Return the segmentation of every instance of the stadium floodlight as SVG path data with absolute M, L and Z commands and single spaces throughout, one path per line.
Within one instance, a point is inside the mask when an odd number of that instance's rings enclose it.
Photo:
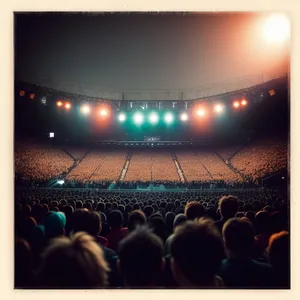
M 63 185 L 64 184 L 64 180 L 59 180 L 56 182 L 60 185 Z
M 133 117 L 134 122 L 135 124 L 140 125 L 143 123 L 144 119 L 144 115 L 142 113 L 138 112 L 136 112 Z
M 183 112 L 180 116 L 181 121 L 185 121 L 184 122 L 188 120 L 188 114 L 184 112 L 184 114 Z
M 201 108 L 202 109 L 198 109 L 196 113 L 199 117 L 201 117 L 205 116 L 206 112 L 205 110 Z
M 63 105 L 62 100 L 61 102 L 60 100 L 56 102 L 56 104 L 59 108 L 60 107 Z
M 243 106 L 246 106 L 248 103 L 246 99 L 243 99 L 241 102 L 242 107 Z
M 105 117 L 109 114 L 108 113 L 107 109 L 102 109 L 99 111 L 99 115 L 103 117 Z
M 240 105 L 239 101 L 234 101 L 233 104 L 234 109 L 235 108 L 239 108 L 240 106 Z
M 65 107 L 68 111 L 71 107 L 71 105 L 68 101 L 65 105 Z
M 159 118 L 157 113 L 156 112 L 152 112 L 151 114 L 150 112 L 149 119 L 149 120 L 151 124 L 155 124 L 158 123 Z
M 221 113 L 224 111 L 224 106 L 221 104 L 217 104 L 214 106 L 214 110 L 215 112 L 220 114 Z
M 169 124 L 173 122 L 174 118 L 172 113 L 169 112 L 165 114 L 164 119 L 167 124 Z
M 126 116 L 125 113 L 120 113 L 118 117 L 118 119 L 120 122 L 124 122 L 126 120 Z
M 90 113 L 91 110 L 89 105 L 85 104 L 83 104 L 80 109 L 82 113 L 86 115 Z
M 265 40 L 272 43 L 280 43 L 285 41 L 289 39 L 290 37 L 291 26 L 290 21 L 286 14 L 278 13 L 277 14 L 273 14 L 268 17 L 264 23 L 262 32 Z

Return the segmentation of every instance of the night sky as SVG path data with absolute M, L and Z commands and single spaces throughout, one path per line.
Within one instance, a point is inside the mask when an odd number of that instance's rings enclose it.
M 246 75 L 286 71 L 287 62 L 284 51 L 280 48 L 271 47 L 262 41 L 260 23 L 264 16 L 257 14 L 240 13 L 214 14 L 184 13 L 178 14 L 126 14 L 15 14 L 15 73 L 16 79 L 52 87 L 63 86 L 71 89 L 73 85 L 84 86 L 101 91 L 133 89 L 172 89 L 196 87 L 209 83 L 230 80 Z

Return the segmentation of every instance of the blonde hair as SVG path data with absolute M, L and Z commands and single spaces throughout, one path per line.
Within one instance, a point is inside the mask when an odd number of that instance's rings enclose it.
M 93 237 L 84 232 L 76 232 L 71 238 L 63 237 L 53 239 L 43 254 L 43 258 L 39 272 L 41 276 L 42 285 L 49 287 L 67 287 L 71 288 L 82 287 L 103 287 L 107 284 L 109 268 L 107 263 L 104 258 L 104 255 L 102 250 Z

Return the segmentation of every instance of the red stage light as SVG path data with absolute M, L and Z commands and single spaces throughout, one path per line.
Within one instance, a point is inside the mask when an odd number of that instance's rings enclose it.
M 24 90 L 20 90 L 20 96 L 25 96 L 25 91 Z
M 35 96 L 34 92 L 33 94 L 32 92 L 29 97 L 30 97 L 31 100 L 34 100 Z
M 234 101 L 233 104 L 234 109 L 235 108 L 239 108 L 240 104 L 238 101 Z
M 56 105 L 59 107 L 61 107 L 63 105 L 62 101 L 57 101 Z

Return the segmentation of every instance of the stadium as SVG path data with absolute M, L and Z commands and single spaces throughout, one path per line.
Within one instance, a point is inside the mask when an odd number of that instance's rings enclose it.
M 289 83 L 289 21 L 282 15 L 243 13 L 115 13 L 111 14 L 19 13 L 15 15 L 15 122 L 14 126 L 15 208 L 15 288 L 85 288 L 171 288 L 286 289 L 290 288 L 289 193 L 290 106 Z

